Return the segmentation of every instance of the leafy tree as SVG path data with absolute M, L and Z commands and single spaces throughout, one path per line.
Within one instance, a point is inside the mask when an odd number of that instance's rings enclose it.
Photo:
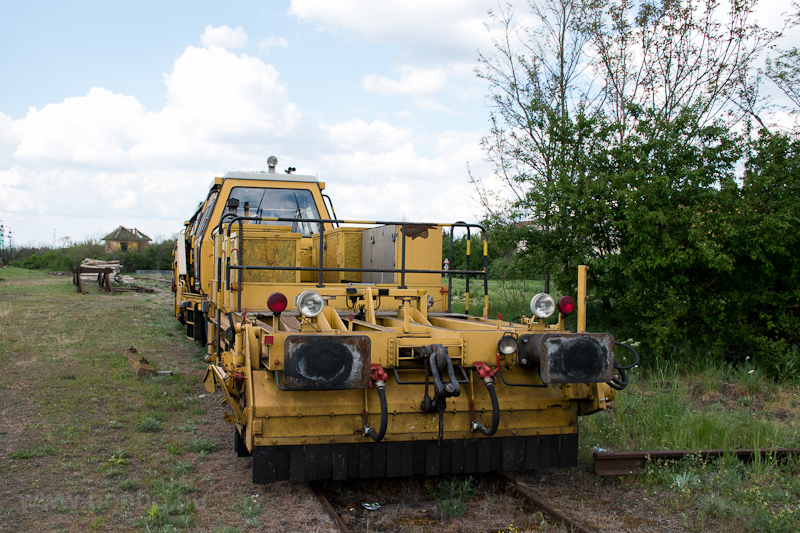
M 731 228 L 730 242 L 736 270 L 719 281 L 731 304 L 727 308 L 726 322 L 732 326 L 719 334 L 725 335 L 731 355 L 742 358 L 754 349 L 769 366 L 772 373 L 780 377 L 800 376 L 800 237 L 797 232 L 800 225 L 800 137 L 762 130 L 759 136 L 752 144 L 752 153 L 747 162 L 741 193 L 741 204 Z

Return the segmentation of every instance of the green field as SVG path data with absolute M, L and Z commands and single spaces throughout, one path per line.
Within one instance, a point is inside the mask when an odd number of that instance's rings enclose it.
M 168 283 L 149 282 L 157 293 L 104 294 L 88 282 L 89 294 L 76 294 L 69 277 L 52 276 L 39 271 L 8 268 L 0 270 L 0 389 L 0 460 L 4 464 L 0 484 L 0 531 L 243 531 L 255 523 L 272 530 L 291 529 L 291 516 L 268 514 L 264 502 L 278 497 L 296 501 L 298 489 L 254 486 L 245 464 L 232 453 L 233 427 L 222 421 L 218 397 L 207 395 L 201 381 L 205 367 L 200 346 L 186 339 L 179 323 L 171 315 L 171 294 Z M 173 370 L 172 377 L 136 378 L 123 352 L 133 346 L 159 370 Z M 306 523 L 327 529 L 327 517 L 299 506 L 310 517 Z
M 543 291 L 543 280 L 488 280 L 489 308 L 489 318 L 496 319 L 498 312 L 507 321 L 517 319 L 521 316 L 530 316 L 530 300 L 536 294 Z M 471 277 L 469 289 L 469 314 L 478 316 L 482 314 L 484 303 L 484 287 L 483 278 Z M 465 312 L 466 296 L 466 278 L 453 278 L 451 308 L 453 312 L 461 313 Z M 449 284 L 445 276 L 442 281 L 443 285 Z

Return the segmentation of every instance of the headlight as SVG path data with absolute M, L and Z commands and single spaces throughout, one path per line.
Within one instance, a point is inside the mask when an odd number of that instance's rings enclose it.
M 530 308 L 531 312 L 536 316 L 540 318 L 546 318 L 551 316 L 555 310 L 555 301 L 549 294 L 543 293 L 538 293 L 531 299 Z
M 324 305 L 324 301 L 322 297 L 318 292 L 311 290 L 305 290 L 296 297 L 295 303 L 297 308 L 302 315 L 307 318 L 313 318 L 320 314 Z
M 498 342 L 498 350 L 501 354 L 505 355 L 509 355 L 517 351 L 518 345 L 517 339 L 512 334 L 506 333 Z

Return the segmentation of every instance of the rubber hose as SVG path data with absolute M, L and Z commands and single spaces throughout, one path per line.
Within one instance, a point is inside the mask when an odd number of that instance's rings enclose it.
M 629 381 L 627 376 L 623 368 L 619 367 L 614 368 L 620 373 L 620 379 L 618 380 L 612 377 L 612 381 L 606 382 L 607 385 L 616 390 L 622 390 L 628 385 Z
M 388 423 L 388 412 L 384 386 L 378 385 L 377 390 L 379 395 L 381 407 L 381 417 L 380 428 L 378 432 L 376 432 L 373 427 L 368 429 L 368 435 L 376 442 L 381 441 L 385 435 Z
M 627 370 L 633 368 L 639 364 L 640 357 L 637 351 L 632 347 L 624 343 L 619 342 L 615 342 L 614 344 L 625 348 L 633 352 L 635 356 L 635 360 L 632 364 L 624 366 L 618 365 L 615 361 L 615 368 L 623 370 Z
M 487 430 L 481 423 L 475 423 L 475 428 L 483 434 L 487 436 L 491 436 L 495 434 L 499 426 L 499 421 L 500 417 L 499 406 L 493 383 L 487 383 L 485 382 L 491 398 L 493 411 L 492 416 L 492 423 L 491 428 Z

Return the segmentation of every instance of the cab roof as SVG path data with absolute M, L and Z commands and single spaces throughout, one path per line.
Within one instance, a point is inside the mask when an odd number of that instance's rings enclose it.
M 280 173 L 261 171 L 229 171 L 224 174 L 223 178 L 247 179 L 254 180 L 286 181 L 289 182 L 317 182 L 319 181 L 317 177 L 312 175 L 307 175 Z

